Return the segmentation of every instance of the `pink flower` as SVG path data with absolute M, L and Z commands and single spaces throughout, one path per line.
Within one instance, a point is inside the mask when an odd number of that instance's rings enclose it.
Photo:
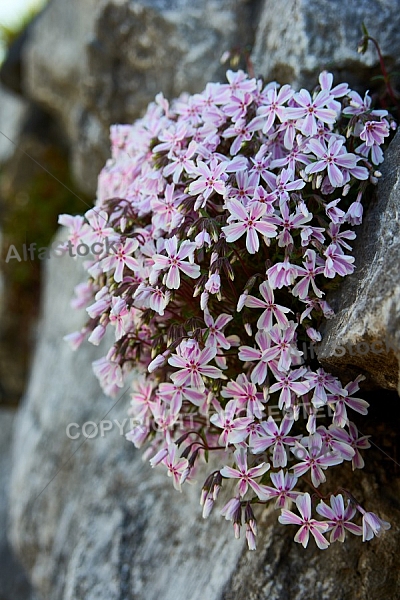
M 346 391 L 341 386 L 338 380 L 330 374 L 325 372 L 323 368 L 318 368 L 316 372 L 310 371 L 306 376 L 307 379 L 310 385 L 310 389 L 314 389 L 314 393 L 311 401 L 316 408 L 319 408 L 327 404 L 328 398 L 326 391 L 327 390 L 332 394 L 341 394 L 346 395 Z
M 237 376 L 236 381 L 229 381 L 226 387 L 221 390 L 221 396 L 224 398 L 232 398 L 236 400 L 238 407 L 238 412 L 246 409 L 247 416 L 250 417 L 262 418 L 262 414 L 264 410 L 263 397 L 263 393 L 257 391 L 256 385 L 248 381 L 247 377 L 242 373 Z M 244 436 L 242 441 L 248 436 L 248 431 Z M 237 436 L 234 436 L 236 441 L 232 443 L 237 443 Z M 252 418 L 250 422 L 253 422 Z
M 347 406 L 359 413 L 365 415 L 368 413 L 369 404 L 364 399 L 352 397 L 360 388 L 359 387 L 358 382 L 364 380 L 365 376 L 359 376 L 353 382 L 349 382 L 344 388 L 346 394 L 333 394 L 328 397 L 328 402 L 334 409 L 333 424 L 343 428 L 349 423 L 348 419 L 346 407 Z
M 361 96 L 356 92 L 352 90 L 348 94 L 351 100 L 349 105 L 343 109 L 343 114 L 357 115 L 361 115 L 367 111 L 370 116 L 384 117 L 388 114 L 386 110 L 370 110 L 372 99 L 370 95 L 366 92 L 362 100 Z
M 223 410 L 220 406 L 217 410 L 217 414 L 212 415 L 209 420 L 217 427 L 223 429 L 223 431 L 220 435 L 218 441 L 220 445 L 224 445 L 227 447 L 230 442 L 230 437 L 232 433 L 236 434 L 236 433 L 244 431 L 247 426 L 253 421 L 253 417 L 239 417 L 235 419 L 234 417 L 237 410 L 237 400 L 230 400 Z
M 106 394 L 113 396 L 116 395 L 119 390 L 123 385 L 122 369 L 118 363 L 105 357 L 102 357 L 92 363 L 93 370 L 101 385 Z
M 355 424 L 349 421 L 349 434 L 343 428 L 335 426 L 330 426 L 330 432 L 335 439 L 348 445 L 353 449 L 355 453 L 352 459 L 352 469 L 354 470 L 357 468 L 362 469 L 364 466 L 364 461 L 359 450 L 369 449 L 370 445 L 368 441 L 369 435 L 359 437 L 357 428 Z
M 129 327 L 131 320 L 130 316 L 130 312 L 126 305 L 126 303 L 124 299 L 120 297 L 119 298 L 113 297 L 112 300 L 112 308 L 110 312 L 110 322 L 116 326 L 116 330 L 115 335 L 117 341 L 123 337 L 126 333 Z
M 281 200 L 279 206 L 282 217 L 277 215 L 274 218 L 274 222 L 282 227 L 283 229 L 277 237 L 279 247 L 292 246 L 294 242 L 291 232 L 297 229 L 302 229 L 305 223 L 309 222 L 312 218 L 312 214 L 308 212 L 306 215 L 297 208 L 295 214 L 290 214 L 289 205 L 285 200 Z
M 292 398 L 294 395 L 301 396 L 309 392 L 310 384 L 308 380 L 298 381 L 299 377 L 303 377 L 307 371 L 304 367 L 299 369 L 293 370 L 286 374 L 280 372 L 274 373 L 275 377 L 278 381 L 269 388 L 269 393 L 272 393 L 281 390 L 278 406 L 281 410 L 285 407 L 287 411 L 293 406 Z
M 248 295 L 245 300 L 245 306 L 252 308 L 256 308 L 265 309 L 257 321 L 257 325 L 258 329 L 265 329 L 268 331 L 272 328 L 273 320 L 273 316 L 276 320 L 278 325 L 284 330 L 289 324 L 286 314 L 292 311 L 288 308 L 274 303 L 274 294 L 268 281 L 265 281 L 258 287 L 263 300 L 254 296 Z
M 213 273 L 208 279 L 205 285 L 205 289 L 211 294 L 218 294 L 220 290 L 221 285 L 221 281 L 219 273 Z
M 253 95 L 247 92 L 240 94 L 232 94 L 229 101 L 223 108 L 224 113 L 231 117 L 232 121 L 235 122 L 246 117 L 248 106 L 253 102 Z
M 157 393 L 165 403 L 169 405 L 170 410 L 173 415 L 177 415 L 182 407 L 183 400 L 187 400 L 196 406 L 200 406 L 203 402 L 205 398 L 205 391 L 201 392 L 186 385 L 177 385 L 173 383 L 165 382 L 161 382 L 158 388 Z
M 359 135 L 360 139 L 364 141 L 367 146 L 380 145 L 384 143 L 384 139 L 390 134 L 388 124 L 386 121 L 378 122 L 380 121 L 367 121 L 364 126 L 364 128 Z
M 256 79 L 249 79 L 248 75 L 244 71 L 240 70 L 236 72 L 229 70 L 226 73 L 226 77 L 229 83 L 220 85 L 218 92 L 215 97 L 215 102 L 218 104 L 223 104 L 229 101 L 233 94 L 250 93 L 256 90 Z
M 343 542 L 345 541 L 346 530 L 349 531 L 355 535 L 362 535 L 362 528 L 351 521 L 356 513 L 356 509 L 350 505 L 350 501 L 349 500 L 345 509 L 343 497 L 340 493 L 337 496 L 331 495 L 330 500 L 331 508 L 324 501 L 320 501 L 316 508 L 317 513 L 326 519 L 329 527 L 327 531 L 331 531 L 330 538 L 330 542 L 332 543 L 336 541 Z
M 126 439 L 134 444 L 136 448 L 141 448 L 147 439 L 150 432 L 150 429 L 147 423 L 143 423 L 136 426 L 130 431 L 125 435 Z
M 239 479 L 238 488 L 238 494 L 242 497 L 246 494 L 249 485 L 259 498 L 261 492 L 259 484 L 253 479 L 260 477 L 269 470 L 270 466 L 269 464 L 264 462 L 259 465 L 249 469 L 247 465 L 247 456 L 245 448 L 240 448 L 235 451 L 234 456 L 237 467 L 236 469 L 228 466 L 223 467 L 220 471 L 221 475 L 226 478 L 230 478 Z
M 341 103 L 334 99 L 348 94 L 349 90 L 348 84 L 346 83 L 339 84 L 332 88 L 333 82 L 333 75 L 327 71 L 323 71 L 319 76 L 319 81 L 321 90 L 327 92 L 331 99 L 327 102 L 327 106 L 337 112 L 341 112 Z
M 294 96 L 294 99 L 299 106 L 294 108 L 286 108 L 285 114 L 285 118 L 290 119 L 298 120 L 297 125 L 298 129 L 306 136 L 314 136 L 317 132 L 317 119 L 325 123 L 332 124 L 336 118 L 336 111 L 328 108 L 324 108 L 330 100 L 329 93 L 325 91 L 320 91 L 314 100 L 311 98 L 310 94 L 307 90 L 303 89 Z
M 275 183 L 271 187 L 273 197 L 274 196 L 278 199 L 280 203 L 289 200 L 290 196 L 290 192 L 296 191 L 300 189 L 303 189 L 306 184 L 304 180 L 301 179 L 293 180 L 292 181 L 293 173 L 291 169 L 282 169 L 275 179 Z M 310 217 L 305 220 L 310 220 Z
M 280 88 L 279 93 L 275 87 L 267 91 L 263 99 L 262 105 L 257 109 L 257 115 L 250 124 L 254 130 L 262 129 L 263 133 L 268 133 L 271 129 L 277 117 L 282 122 L 285 117 L 285 109 L 284 104 L 293 96 L 294 92 L 289 85 L 285 85 Z
M 204 331 L 208 334 L 206 341 L 206 347 L 210 347 L 221 348 L 227 350 L 232 346 L 229 342 L 222 331 L 226 326 L 234 318 L 230 315 L 226 314 L 222 314 L 218 316 L 216 320 L 206 311 L 204 314 L 204 320 L 207 327 Z
M 179 289 L 180 283 L 180 270 L 189 277 L 195 279 L 200 276 L 200 266 L 196 264 L 185 261 L 186 258 L 193 258 L 193 254 L 196 248 L 196 243 L 185 240 L 180 246 L 178 251 L 178 239 L 175 234 L 173 237 L 165 240 L 165 248 L 167 256 L 156 254 L 152 257 L 154 262 L 153 271 L 156 271 L 168 269 L 168 273 L 164 277 L 166 286 L 170 289 Z
M 297 325 L 291 320 L 288 327 L 283 331 L 278 325 L 273 326 L 269 333 L 271 339 L 276 345 L 274 348 L 278 349 L 277 357 L 279 357 L 277 367 L 278 371 L 283 372 L 288 371 L 292 363 L 292 358 L 299 358 L 303 354 L 298 352 L 295 346 L 296 332 Z
M 345 255 L 339 245 L 331 243 L 323 254 L 326 258 L 324 271 L 324 275 L 329 278 L 333 278 L 337 274 L 343 277 L 354 272 L 354 257 Z
M 352 249 L 350 245 L 347 242 L 347 240 L 353 240 L 357 237 L 354 231 L 347 230 L 341 232 L 339 224 L 330 223 L 329 228 L 327 232 L 331 238 L 333 243 L 339 246 L 342 246 L 348 250 Z
M 327 215 L 331 220 L 335 224 L 340 224 L 344 222 L 346 213 L 337 206 L 342 198 L 337 199 L 332 201 L 325 206 L 325 211 Z
M 295 447 L 290 449 L 296 457 L 302 461 L 292 467 L 295 475 L 299 477 L 311 470 L 311 481 L 316 488 L 327 480 L 323 472 L 327 467 L 342 463 L 343 459 L 341 455 L 334 451 L 326 452 L 322 453 L 322 438 L 318 433 L 308 436 L 308 448 L 296 441 Z
M 380 537 L 383 532 L 391 528 L 391 524 L 379 518 L 375 513 L 370 512 L 366 512 L 360 507 L 357 508 L 363 513 L 362 524 L 362 528 L 363 542 L 371 539 L 375 536 Z
M 321 435 L 322 443 L 322 454 L 329 453 L 333 450 L 334 451 L 342 456 L 344 460 L 352 460 L 355 454 L 355 450 L 351 446 L 349 443 L 335 439 L 334 434 L 335 433 L 332 429 L 333 425 L 330 425 L 328 430 L 323 426 L 319 426 L 315 431 Z
M 151 202 L 151 206 L 154 213 L 152 219 L 153 225 L 157 228 L 163 229 L 164 231 L 169 232 L 176 228 L 181 223 L 183 216 L 178 209 L 180 205 L 182 197 L 182 194 L 176 193 L 174 184 L 168 184 L 166 187 L 162 197 L 155 197 Z
M 92 235 L 92 230 L 87 223 L 85 223 L 84 217 L 77 215 L 78 216 L 73 216 L 65 214 L 61 214 L 58 218 L 58 223 L 70 229 L 68 238 L 71 243 L 74 250 L 77 246 L 85 240 L 86 240 L 89 233 Z M 103 223 L 107 223 L 108 215 L 105 212 L 106 219 Z
M 253 197 L 255 193 L 255 189 L 258 183 L 258 174 L 254 173 L 249 174 L 245 171 L 240 171 L 236 173 L 236 186 L 228 188 L 228 194 L 227 199 L 234 199 L 238 201 L 242 205 L 247 206 L 250 201 Z
M 316 266 L 317 256 L 314 250 L 309 249 L 304 253 L 305 261 L 303 263 L 304 267 L 298 267 L 297 272 L 302 278 L 297 282 L 292 291 L 293 295 L 298 297 L 303 300 L 309 295 L 309 289 L 310 283 L 316 296 L 320 298 L 322 297 L 323 293 L 317 286 L 315 282 L 315 277 L 323 273 L 324 271 L 324 266 Z
M 243 361 L 248 362 L 258 361 L 258 363 L 251 373 L 251 381 L 256 384 L 262 384 L 265 380 L 267 376 L 267 368 L 269 363 L 276 358 L 279 353 L 279 349 L 276 347 L 271 348 L 271 338 L 266 332 L 260 331 L 255 336 L 255 340 L 259 348 L 257 349 L 247 346 L 240 346 L 239 351 L 238 358 Z
M 84 240 L 87 244 L 91 245 L 97 242 L 99 244 L 103 244 L 107 238 L 110 241 L 118 239 L 119 237 L 111 226 L 110 227 L 108 221 L 109 217 L 105 210 L 91 209 L 84 214 L 90 226 L 90 230 L 85 235 Z
M 351 204 L 347 211 L 345 216 L 345 220 L 352 225 L 360 225 L 362 222 L 363 211 L 363 207 L 360 201 L 356 201 Z
M 291 286 L 297 276 L 298 272 L 298 267 L 290 263 L 288 255 L 286 256 L 283 262 L 277 262 L 271 267 L 267 270 L 267 275 L 269 283 L 272 289 L 280 289 L 285 286 Z
M 139 381 L 135 383 L 135 388 L 131 395 L 131 407 L 128 412 L 128 414 L 139 420 L 146 416 L 151 410 L 150 403 L 152 399 L 153 391 L 153 387 L 152 383 L 145 381 Z
M 181 485 L 180 481 L 182 476 L 188 465 L 188 459 L 180 458 L 176 456 L 178 448 L 175 444 L 170 444 L 168 447 L 168 455 L 164 458 L 163 463 L 168 469 L 168 476 L 173 478 L 173 482 L 174 488 L 179 491 L 181 491 Z
M 103 259 L 102 258 L 101 265 L 104 272 L 106 272 L 115 269 L 114 276 L 114 280 L 118 283 L 122 281 L 125 266 L 134 271 L 138 268 L 138 262 L 132 255 L 139 245 L 137 239 L 126 239 L 124 243 L 118 243 L 116 254 L 111 254 Z
M 191 386 L 199 391 L 204 391 L 205 387 L 203 376 L 215 379 L 224 378 L 222 371 L 216 367 L 207 365 L 211 360 L 215 358 L 216 354 L 216 348 L 206 348 L 200 351 L 197 343 L 191 347 L 188 342 L 182 342 L 177 350 L 178 354 L 173 354 L 169 357 L 168 362 L 171 366 L 178 368 L 179 370 L 171 375 L 171 380 L 178 386 L 184 385 L 189 381 Z
M 250 129 L 250 126 L 247 124 L 246 119 L 239 119 L 239 120 L 230 127 L 229 127 L 223 132 L 222 137 L 227 138 L 235 138 L 232 144 L 230 149 L 230 153 L 232 156 L 236 155 L 239 151 L 243 142 L 249 141 L 253 137 L 253 133 Z
M 212 159 L 209 165 L 202 161 L 197 161 L 197 166 L 193 171 L 200 176 L 200 177 L 189 185 L 189 193 L 192 195 L 199 195 L 201 194 L 205 201 L 208 199 L 213 192 L 223 195 L 225 191 L 225 184 L 224 179 L 222 176 L 225 170 L 225 167 L 223 163 L 218 163 L 217 159 Z
M 229 199 L 226 204 L 230 214 L 228 218 L 228 223 L 235 222 L 222 228 L 228 242 L 234 242 L 246 233 L 246 247 L 249 253 L 253 254 L 259 251 L 259 241 L 258 234 L 268 238 L 276 237 L 276 226 L 269 222 L 261 220 L 266 211 L 266 206 L 263 204 L 252 204 L 247 210 L 241 203 L 234 199 Z
M 189 174 L 196 173 L 196 167 L 191 159 L 195 153 L 198 145 L 195 141 L 191 141 L 187 149 L 172 154 L 169 159 L 170 160 L 169 164 L 164 167 L 163 172 L 164 177 L 173 176 L 172 181 L 177 184 L 184 170 Z
M 307 547 L 310 533 L 314 538 L 317 545 L 320 549 L 326 549 L 329 545 L 329 543 L 322 534 L 328 530 L 329 526 L 326 522 L 321 522 L 311 518 L 311 499 L 309 494 L 305 492 L 305 494 L 296 498 L 296 505 L 301 515 L 301 517 L 286 509 L 282 509 L 281 514 L 278 518 L 278 521 L 282 524 L 286 525 L 291 524 L 299 525 L 300 528 L 294 539 L 297 542 L 302 544 L 304 548 Z
M 286 435 L 289 433 L 294 421 L 285 417 L 283 418 L 279 427 L 277 425 L 272 416 L 270 416 L 267 421 L 261 422 L 261 434 L 259 438 L 252 443 L 252 450 L 255 455 L 263 452 L 267 449 L 273 447 L 273 468 L 284 467 L 287 465 L 287 455 L 285 445 L 291 446 L 296 442 L 296 437 Z
M 305 167 L 305 174 L 311 174 L 322 171 L 326 169 L 329 180 L 333 187 L 340 187 L 343 183 L 343 174 L 340 167 L 350 169 L 355 167 L 359 159 L 355 154 L 347 153 L 343 150 L 344 140 L 339 139 L 332 135 L 329 139 L 328 146 L 321 142 L 315 139 L 311 139 L 308 143 L 308 149 L 317 157 L 317 161 L 310 164 Z
M 298 497 L 300 493 L 292 491 L 296 484 L 297 484 L 298 478 L 292 474 L 281 469 L 281 470 L 276 473 L 270 473 L 270 477 L 274 487 L 262 485 L 262 500 L 268 501 L 274 498 L 276 498 L 275 508 L 288 508 L 292 501 Z

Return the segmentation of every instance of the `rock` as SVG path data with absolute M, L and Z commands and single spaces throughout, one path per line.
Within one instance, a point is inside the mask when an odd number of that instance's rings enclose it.
M 400 26 L 400 15 L 397 1 L 362 0 L 357 2 L 336 1 L 334 8 L 330 0 L 290 0 L 286 2 L 283 10 L 276 10 L 276 2 L 272 0 L 264 0 L 252 55 L 256 73 L 265 77 L 267 81 L 275 79 L 283 83 L 287 82 L 299 87 L 314 87 L 318 73 L 325 68 L 336 73 L 341 81 L 346 81 L 364 91 L 371 77 L 371 68 L 379 65 L 377 52 L 371 43 L 365 56 L 358 54 L 357 49 L 362 35 L 361 26 L 364 22 L 371 36 L 376 38 L 384 56 L 389 57 L 389 65 L 399 64 L 400 48 L 400 40 L 397 34 Z
M 399 389 L 400 329 L 400 277 L 399 273 L 400 255 L 400 132 L 398 132 L 388 149 L 381 169 L 382 177 L 379 183 L 376 196 L 367 210 L 363 224 L 358 229 L 354 249 L 354 255 L 356 259 L 356 271 L 344 279 L 336 293 L 329 299 L 336 313 L 334 318 L 326 322 L 323 333 L 323 340 L 317 348 L 318 359 L 328 368 L 351 375 L 361 372 L 367 374 L 369 383 L 381 388 L 390 389 Z
M 139 2 L 130 2 L 126 0 L 70 0 L 53 0 L 31 28 L 29 38 L 23 50 L 25 71 L 23 84 L 27 95 L 39 102 L 58 117 L 71 144 L 73 171 L 83 190 L 93 194 L 96 188 L 97 175 L 109 154 L 109 126 L 115 122 L 128 123 L 137 118 L 160 90 L 171 99 L 184 91 L 193 92 L 201 91 L 208 81 L 222 78 L 225 70 L 220 63 L 221 53 L 237 44 L 238 38 L 244 46 L 252 40 L 251 8 L 245 1 L 217 0 L 197 4 L 187 0 L 150 0 Z
M 348 487 L 362 503 L 392 522 L 392 528 L 383 538 L 364 544 L 356 537 L 343 547 L 337 543 L 324 553 L 311 546 L 306 550 L 293 542 L 294 528 L 278 525 L 276 511 L 269 509 L 258 515 L 260 532 L 259 549 L 251 554 L 244 546 L 244 540 L 234 540 L 231 526 L 216 511 L 204 522 L 198 501 L 200 486 L 184 486 L 182 496 L 175 492 L 165 474 L 142 462 L 138 451 L 120 435 L 115 420 L 123 424 L 129 403 L 128 393 L 123 390 L 117 401 L 103 397 L 89 364 L 101 354 L 101 349 L 87 345 L 74 354 L 61 338 L 82 325 L 82 316 L 68 307 L 74 285 L 80 281 L 83 273 L 77 262 L 68 257 L 48 260 L 40 335 L 29 387 L 15 426 L 14 455 L 11 495 L 11 539 L 41 598 L 100 600 L 201 600 L 301 600 L 310 596 L 315 600 L 387 600 L 398 583 L 399 564 L 400 484 L 394 475 L 394 463 L 374 447 L 366 473 L 340 469 L 340 477 L 330 480 L 329 492 L 336 484 Z M 388 454 L 396 452 L 396 431 L 399 426 L 398 400 L 383 396 L 362 431 L 375 433 L 374 441 Z M 111 429 L 84 441 L 82 429 L 89 433 L 102 420 L 111 422 Z M 70 440 L 65 430 L 70 423 L 76 424 L 71 433 L 80 436 Z
M 15 152 L 15 149 L 18 144 L 20 134 L 27 116 L 28 108 L 27 102 L 20 98 L 14 93 L 11 92 L 1 85 L 0 88 L 0 165 L 9 160 Z
M 1 600 L 34 600 L 33 591 L 22 567 L 14 555 L 13 551 L 7 538 L 7 527 L 9 503 L 8 495 L 12 461 L 11 450 L 11 444 L 15 411 L 11 409 L 0 408 L 0 426 L 1 430 L 0 443 L 0 521 L 1 525 L 0 532 L 0 596 Z

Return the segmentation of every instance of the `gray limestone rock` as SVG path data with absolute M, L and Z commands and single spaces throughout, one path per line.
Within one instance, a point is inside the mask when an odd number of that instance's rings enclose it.
M 371 68 L 378 67 L 378 56 L 371 44 L 366 54 L 361 56 L 357 51 L 358 43 L 362 36 L 361 26 L 364 22 L 371 36 L 377 39 L 381 48 L 383 55 L 389 59 L 388 65 L 398 64 L 400 53 L 400 38 L 398 34 L 400 26 L 400 16 L 397 0 L 359 0 L 352 2 L 341 0 L 288 0 L 284 2 L 273 0 L 264 0 L 257 30 L 252 56 L 257 74 L 264 76 L 267 80 L 276 79 L 282 83 L 287 82 L 299 87 L 315 86 L 317 74 L 324 68 L 334 72 L 342 80 L 364 88 L 371 75 Z
M 4 86 L 0 86 L 0 162 L 1 165 L 10 159 L 14 153 L 19 141 L 19 137 L 25 120 L 27 115 L 27 103 L 14 93 L 9 91 Z
M 13 425 L 15 417 L 15 410 L 8 408 L 0 408 L 0 428 L 1 432 L 0 439 L 0 596 L 1 600 L 35 600 L 33 592 L 26 575 L 18 560 L 17 560 L 7 537 L 7 530 L 9 506 L 9 485 L 11 476 L 12 462 L 11 445 L 12 439 Z

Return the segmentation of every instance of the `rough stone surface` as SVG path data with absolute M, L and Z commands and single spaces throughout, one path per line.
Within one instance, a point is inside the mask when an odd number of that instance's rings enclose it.
M 1 431 L 0 442 L 0 600 L 35 600 L 31 586 L 22 567 L 14 555 L 13 551 L 7 538 L 8 507 L 9 501 L 8 495 L 12 464 L 11 447 L 13 424 L 16 410 L 0 408 L 0 427 Z
M 399 385 L 400 331 L 400 276 L 399 272 L 400 254 L 400 131 L 395 137 L 388 150 L 381 169 L 382 177 L 377 190 L 377 196 L 368 208 L 363 224 L 358 229 L 354 250 L 357 268 L 353 274 L 345 278 L 337 291 L 330 301 L 337 315 L 325 324 L 322 342 L 317 349 L 318 358 L 328 367 L 352 374 L 360 372 L 367 374 L 370 384 L 388 389 L 396 389 Z
M 73 170 L 80 185 L 86 191 L 94 193 L 98 173 L 109 153 L 108 137 L 110 124 L 117 122 L 130 122 L 136 118 L 161 89 L 167 97 L 175 97 L 183 91 L 201 91 L 208 81 L 223 78 L 224 71 L 219 60 L 223 52 L 240 42 L 244 46 L 252 40 L 252 4 L 245 1 L 217 0 L 195 3 L 189 0 L 146 0 L 138 3 L 125 0 L 53 0 L 33 26 L 23 50 L 24 84 L 25 93 L 54 113 L 61 122 L 71 145 Z
M 331 70 L 350 83 L 364 88 L 370 77 L 370 69 L 378 65 L 377 54 L 371 43 L 366 55 L 357 54 L 358 43 L 362 37 L 361 24 L 365 23 L 370 35 L 378 40 L 383 55 L 389 58 L 389 64 L 398 63 L 400 54 L 400 38 L 398 34 L 400 26 L 400 14 L 397 0 L 359 0 L 355 2 L 340 0 L 288 0 L 282 4 L 282 10 L 277 10 L 276 0 L 264 0 L 256 35 L 252 57 L 257 73 L 261 74 L 268 80 L 276 78 L 280 81 L 304 87 L 315 85 L 316 75 L 324 68 Z
M 27 114 L 27 103 L 22 99 L 2 86 L 0 86 L 0 104 L 1 108 L 0 113 L 0 136 L 0 164 L 5 163 L 15 153 L 15 145 L 18 144 L 18 140 Z
M 91 362 L 102 350 L 87 346 L 75 354 L 61 340 L 62 336 L 82 325 L 82 316 L 68 308 L 73 287 L 81 278 L 80 266 L 69 257 L 49 261 L 46 282 L 41 331 L 29 388 L 15 426 L 14 455 L 11 500 L 11 539 L 42 600 L 185 600 L 302 600 L 307 597 L 316 600 L 389 600 L 399 584 L 398 554 L 400 515 L 400 482 L 394 476 L 393 463 L 377 450 L 372 453 L 368 471 L 353 474 L 348 468 L 338 482 L 354 492 L 358 500 L 392 521 L 392 529 L 381 539 L 364 545 L 357 537 L 344 546 L 336 544 L 323 553 L 311 545 L 306 551 L 293 542 L 294 528 L 284 528 L 277 523 L 277 512 L 259 514 L 260 538 L 258 551 L 252 554 L 233 538 L 230 525 L 216 513 L 206 521 L 202 520 L 198 503 L 199 486 L 185 486 L 182 496 L 175 492 L 165 474 L 142 463 L 139 453 L 120 435 L 116 425 L 103 436 L 98 435 L 82 444 L 83 437 L 71 441 L 65 433 L 68 424 L 98 423 L 101 418 L 123 422 L 129 402 L 128 394 L 122 394 L 117 403 L 103 396 L 91 371 Z M 373 414 L 364 432 L 376 431 L 375 441 L 393 456 L 398 418 L 393 411 L 394 404 L 382 397 L 378 416 Z

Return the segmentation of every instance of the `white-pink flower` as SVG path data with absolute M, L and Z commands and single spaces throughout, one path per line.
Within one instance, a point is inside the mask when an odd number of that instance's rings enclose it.
M 168 273 L 164 277 L 164 284 L 170 289 L 178 289 L 180 285 L 180 270 L 189 277 L 195 279 L 200 276 L 200 266 L 193 262 L 187 262 L 186 258 L 192 259 L 194 251 L 196 250 L 196 243 L 185 240 L 178 249 L 178 239 L 175 234 L 173 237 L 165 240 L 165 248 L 167 255 L 156 254 L 152 257 L 154 262 L 153 271 L 159 271 L 168 269 Z
M 321 121 L 328 124 L 332 124 L 336 118 L 336 111 L 326 107 L 330 101 L 330 97 L 328 91 L 320 91 L 313 100 L 310 94 L 306 89 L 302 89 L 293 97 L 299 107 L 294 107 L 286 108 L 285 115 L 285 119 L 292 119 L 297 121 L 297 128 L 306 136 L 314 136 L 317 132 L 317 120 Z
M 192 195 L 201 195 L 206 201 L 214 191 L 222 196 L 225 191 L 225 179 L 223 175 L 225 171 L 225 167 L 224 163 L 219 163 L 213 158 L 208 166 L 204 161 L 198 161 L 194 173 L 200 176 L 199 178 L 192 182 L 189 187 L 189 193 Z
M 181 491 L 181 485 L 180 481 L 182 476 L 188 465 L 188 460 L 184 458 L 178 458 L 177 453 L 178 447 L 174 444 L 170 444 L 168 447 L 168 453 L 166 457 L 162 461 L 168 469 L 168 476 L 173 478 L 173 482 L 174 488 L 179 491 Z
M 289 324 L 286 314 L 292 311 L 288 308 L 278 304 L 275 304 L 273 291 L 268 281 L 265 281 L 258 287 L 263 300 L 251 295 L 248 295 L 245 300 L 245 306 L 252 308 L 264 309 L 257 322 L 258 329 L 264 329 L 268 331 L 273 327 L 273 316 L 281 329 L 285 329 Z
M 227 208 L 230 213 L 228 220 L 229 225 L 222 228 L 228 242 L 233 242 L 237 240 L 246 233 L 246 247 L 249 253 L 253 254 L 258 252 L 260 246 L 258 233 L 267 238 L 272 238 L 276 236 L 276 226 L 272 223 L 262 218 L 266 212 L 266 205 L 259 203 L 253 203 L 247 209 L 239 202 L 233 198 L 226 201 Z
M 327 175 L 332 186 L 339 187 L 343 184 L 343 173 L 341 168 L 351 169 L 356 167 L 359 157 L 351 153 L 347 153 L 343 147 L 345 140 L 332 135 L 329 139 L 327 147 L 325 143 L 314 139 L 309 140 L 308 144 L 308 148 L 316 157 L 318 161 L 308 164 L 305 168 L 305 174 L 311 174 L 327 170 Z
M 258 497 L 261 492 L 260 486 L 254 479 L 260 477 L 270 469 L 270 465 L 264 462 L 252 468 L 248 468 L 247 461 L 247 454 L 245 448 L 240 448 L 235 451 L 234 456 L 237 468 L 233 468 L 228 466 L 223 467 L 220 472 L 223 477 L 228 478 L 238 479 L 238 492 L 241 497 L 245 495 L 249 487 L 255 492 Z
M 173 354 L 168 358 L 168 363 L 179 370 L 175 372 L 171 375 L 171 379 L 177 386 L 186 385 L 189 381 L 191 386 L 199 391 L 204 391 L 205 385 L 203 377 L 207 377 L 215 379 L 224 378 L 222 371 L 216 367 L 207 364 L 216 357 L 217 349 L 209 347 L 200 350 L 197 344 L 191 345 L 185 341 L 180 344 L 177 350 L 177 354 Z
M 114 280 L 118 283 L 122 281 L 125 266 L 134 271 L 138 268 L 138 262 L 132 255 L 139 245 L 137 239 L 126 239 L 124 243 L 118 242 L 116 254 L 110 254 L 101 260 L 101 266 L 104 272 L 107 272 L 114 269 Z
M 296 440 L 296 436 L 289 436 L 288 434 L 293 425 L 293 420 L 286 417 L 283 418 L 279 427 L 271 415 L 267 421 L 260 422 L 261 428 L 260 437 L 252 442 L 252 451 L 255 455 L 263 452 L 267 449 L 273 447 L 273 468 L 284 467 L 287 465 L 287 453 L 284 445 L 293 446 Z
M 328 506 L 322 499 L 316 508 L 317 513 L 326 519 L 329 527 L 328 531 L 331 531 L 330 538 L 330 543 L 337 541 L 344 542 L 346 533 L 346 530 L 356 535 L 362 535 L 362 528 L 351 521 L 354 517 L 356 513 L 356 509 L 350 504 L 348 500 L 346 508 L 344 505 L 343 495 L 339 494 L 337 496 L 331 495 L 330 500 L 331 506 Z
M 291 511 L 282 508 L 281 514 L 278 518 L 279 522 L 284 525 L 288 525 L 292 524 L 301 526 L 299 530 L 295 536 L 294 540 L 299 543 L 301 543 L 304 548 L 307 547 L 310 533 L 314 538 L 317 545 L 320 549 L 326 549 L 329 545 L 329 543 L 323 535 L 327 531 L 329 527 L 328 523 L 318 521 L 311 518 L 311 499 L 309 494 L 307 493 L 298 496 L 295 501 L 301 516 L 297 515 Z

